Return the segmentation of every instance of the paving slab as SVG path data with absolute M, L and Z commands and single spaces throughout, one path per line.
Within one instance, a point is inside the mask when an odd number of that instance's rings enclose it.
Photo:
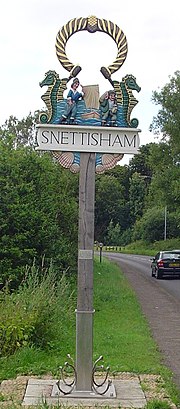
M 26 389 L 25 394 L 22 405 L 27 406 L 33 405 L 35 406 L 45 402 L 49 405 L 56 405 L 61 404 L 64 406 L 81 406 L 92 407 L 103 406 L 115 408 L 123 407 L 126 408 L 137 408 L 139 409 L 144 408 L 147 402 L 138 379 L 132 380 L 113 380 L 113 385 L 116 391 L 116 398 L 104 398 L 103 396 L 91 398 L 87 397 L 87 398 L 72 397 L 63 395 L 59 392 L 59 394 L 57 393 L 56 386 L 57 380 L 29 379 Z

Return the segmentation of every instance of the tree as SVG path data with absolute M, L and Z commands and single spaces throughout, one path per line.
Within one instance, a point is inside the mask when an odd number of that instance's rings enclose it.
M 144 240 L 148 242 L 153 242 L 165 239 L 164 238 L 165 224 L 165 211 L 164 207 L 154 207 L 149 209 L 144 213 L 143 217 L 136 222 L 134 226 L 133 235 L 133 240 Z M 179 237 L 180 233 L 180 213 L 174 213 L 176 212 L 170 213 L 168 210 L 167 215 L 167 238 Z
M 160 92 L 154 91 L 153 94 L 152 99 L 154 103 L 161 106 L 156 118 L 154 116 L 153 121 L 149 129 L 157 133 L 162 133 L 163 140 L 167 142 L 172 147 L 174 154 L 178 156 L 176 159 L 180 162 L 180 137 L 179 133 L 180 127 L 180 71 L 176 71 L 173 76 L 169 77 L 170 81 L 162 88 Z
M 130 180 L 129 197 L 129 203 L 131 219 L 132 223 L 133 223 L 142 216 L 144 207 L 144 203 L 146 191 L 146 187 L 145 180 L 141 175 L 136 172 L 134 172 Z
M 107 171 L 106 174 L 112 176 L 116 178 L 120 184 L 122 188 L 122 191 L 124 199 L 128 201 L 129 197 L 129 190 L 130 176 L 131 174 L 129 166 L 127 165 L 122 166 L 117 164 L 114 168 Z
M 112 220 L 111 220 L 108 227 L 107 228 L 107 244 L 111 246 L 117 246 L 122 244 L 121 239 L 122 234 L 121 229 L 118 222 L 114 227 Z
M 95 211 L 95 240 L 104 242 L 106 241 L 107 229 L 112 219 L 113 226 L 119 223 L 119 225 L 124 231 L 128 225 L 129 213 L 129 209 L 124 193 L 124 188 L 120 182 L 116 177 L 109 174 L 104 174 L 96 178 L 96 188 Z
M 149 158 L 149 164 L 151 168 L 152 172 L 151 184 L 150 184 L 147 197 L 146 198 L 146 207 L 150 207 L 159 205 L 161 207 L 167 205 L 170 211 L 175 211 L 179 209 L 180 203 L 180 191 L 179 187 L 180 173 L 180 167 L 178 163 L 174 162 L 174 156 L 171 148 L 168 143 L 164 142 L 160 142 L 159 144 L 155 144 L 151 146 Z
M 163 207 L 167 206 L 170 212 L 174 212 L 174 216 L 178 212 L 180 204 L 180 191 L 179 187 L 180 173 L 180 137 L 179 133 L 180 125 L 180 71 L 176 71 L 173 76 L 169 76 L 169 82 L 159 91 L 154 91 L 153 94 L 152 99 L 155 104 L 159 105 L 160 109 L 156 117 L 154 117 L 151 125 L 150 130 L 160 135 L 160 140 L 159 144 L 153 144 L 150 148 L 150 154 L 148 160 L 152 173 L 152 178 L 146 203 L 146 207 L 156 206 Z
M 20 147 L 14 150 L 11 144 L 7 144 L 1 140 L 0 145 L 1 152 L 0 159 L 0 182 L 1 186 L 0 195 L 0 281 L 3 283 L 10 280 L 12 286 L 16 286 L 21 280 L 24 274 L 25 266 L 32 263 L 34 256 L 39 264 L 44 256 L 47 263 L 52 259 L 56 270 L 60 272 L 68 268 L 72 271 L 76 271 L 77 245 L 77 202 L 74 193 L 76 186 L 76 177 L 63 169 L 59 165 L 54 162 L 49 154 L 40 155 L 29 148 Z
M 1 139 L 5 141 L 8 139 L 10 134 L 15 148 L 19 146 L 31 146 L 34 144 L 35 136 L 35 126 L 37 118 L 38 113 L 34 113 L 34 115 L 33 116 L 30 112 L 29 115 L 21 120 L 18 120 L 15 116 L 11 115 L 8 120 L 5 121 L 5 124 L 2 125 L 0 129 L 0 133 Z
M 150 144 L 144 145 L 142 145 L 139 149 L 139 153 L 135 155 L 134 156 L 131 160 L 129 164 L 129 168 L 130 174 L 131 175 L 135 172 L 142 176 L 146 176 L 146 179 L 147 183 L 149 182 L 152 175 L 152 171 L 150 166 L 149 163 L 149 158 L 151 150 L 151 147 L 155 144 L 151 143 Z

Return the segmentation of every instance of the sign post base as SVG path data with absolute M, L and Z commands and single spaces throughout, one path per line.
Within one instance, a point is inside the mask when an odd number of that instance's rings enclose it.
M 68 391 L 68 387 L 64 385 L 63 381 L 60 381 L 60 388 L 64 390 L 64 393 L 60 391 L 60 390 L 57 384 L 54 385 L 53 388 L 52 392 L 51 397 L 57 397 L 61 398 L 65 397 L 72 398 L 79 398 L 98 399 L 112 399 L 116 398 L 116 393 L 115 386 L 111 382 L 107 390 L 108 391 L 104 392 L 103 387 L 97 387 L 98 391 L 93 390 L 83 391 L 74 389 L 69 395 Z

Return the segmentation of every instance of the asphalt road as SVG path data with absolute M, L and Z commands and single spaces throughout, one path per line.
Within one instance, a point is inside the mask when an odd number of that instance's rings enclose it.
M 173 373 L 174 380 L 180 391 L 180 278 L 164 278 L 160 280 L 151 277 L 151 271 L 150 266 L 151 264 L 150 257 L 144 256 L 131 255 L 116 253 L 103 253 L 102 257 L 106 256 L 108 258 L 119 265 L 135 291 L 141 305 L 143 313 L 145 314 L 151 328 L 153 336 L 157 343 L 162 354 L 164 364 L 170 368 Z

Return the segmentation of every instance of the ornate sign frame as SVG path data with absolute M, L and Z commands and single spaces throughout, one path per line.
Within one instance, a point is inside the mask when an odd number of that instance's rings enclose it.
M 48 135 L 50 126 L 55 125 L 57 128 L 55 133 L 65 125 L 71 128 L 70 132 L 80 133 L 82 128 L 88 133 L 89 128 L 94 127 L 94 132 L 98 133 L 101 126 L 104 133 L 107 126 L 111 133 L 118 135 L 124 131 L 130 140 L 136 135 L 136 145 L 129 145 L 129 149 L 125 150 L 120 143 L 116 145 L 116 151 L 109 146 L 109 150 L 101 148 L 98 152 L 98 145 L 96 150 L 94 146 L 89 145 L 89 152 L 96 152 L 96 172 L 101 173 L 114 167 L 123 157 L 125 153 L 136 154 L 139 147 L 139 137 L 138 120 L 135 118 L 131 119 L 131 112 L 138 102 L 133 94 L 133 90 L 139 92 L 141 88 L 137 85 L 136 78 L 131 74 L 127 75 L 120 80 L 113 80 L 111 76 L 122 66 L 127 56 L 128 48 L 127 40 L 123 31 L 114 23 L 105 19 L 100 19 L 94 16 L 90 16 L 86 18 L 81 17 L 72 19 L 57 32 L 55 48 L 57 57 L 60 63 L 69 73 L 69 77 L 61 79 L 55 71 L 50 70 L 45 74 L 45 78 L 40 84 L 41 87 L 48 86 L 47 90 L 41 99 L 46 103 L 47 111 L 41 113 L 39 117 L 40 123 L 37 128 L 37 150 L 45 149 L 51 151 L 53 155 L 63 167 L 68 168 L 74 173 L 79 172 L 80 154 L 79 143 L 77 147 L 64 144 L 63 148 L 56 144 L 55 149 L 52 149 L 52 144 L 43 143 L 43 138 L 45 127 Z M 100 98 L 98 88 L 91 89 L 91 101 L 87 106 L 87 86 L 83 87 L 78 91 L 80 83 L 77 77 L 82 68 L 69 60 L 66 54 L 66 46 L 67 42 L 72 35 L 81 31 L 87 31 L 90 33 L 102 32 L 110 36 L 116 43 L 118 52 L 115 60 L 107 67 L 101 67 L 100 71 L 110 84 L 111 89 L 106 91 Z M 70 97 L 64 99 L 64 92 L 67 88 L 69 81 L 72 81 L 70 90 L 68 94 L 72 96 L 72 92 L 76 93 L 77 100 L 73 102 L 73 110 L 69 103 Z M 75 82 L 77 85 L 73 91 Z M 86 90 L 84 96 L 82 90 Z M 48 140 L 44 138 L 44 142 Z

